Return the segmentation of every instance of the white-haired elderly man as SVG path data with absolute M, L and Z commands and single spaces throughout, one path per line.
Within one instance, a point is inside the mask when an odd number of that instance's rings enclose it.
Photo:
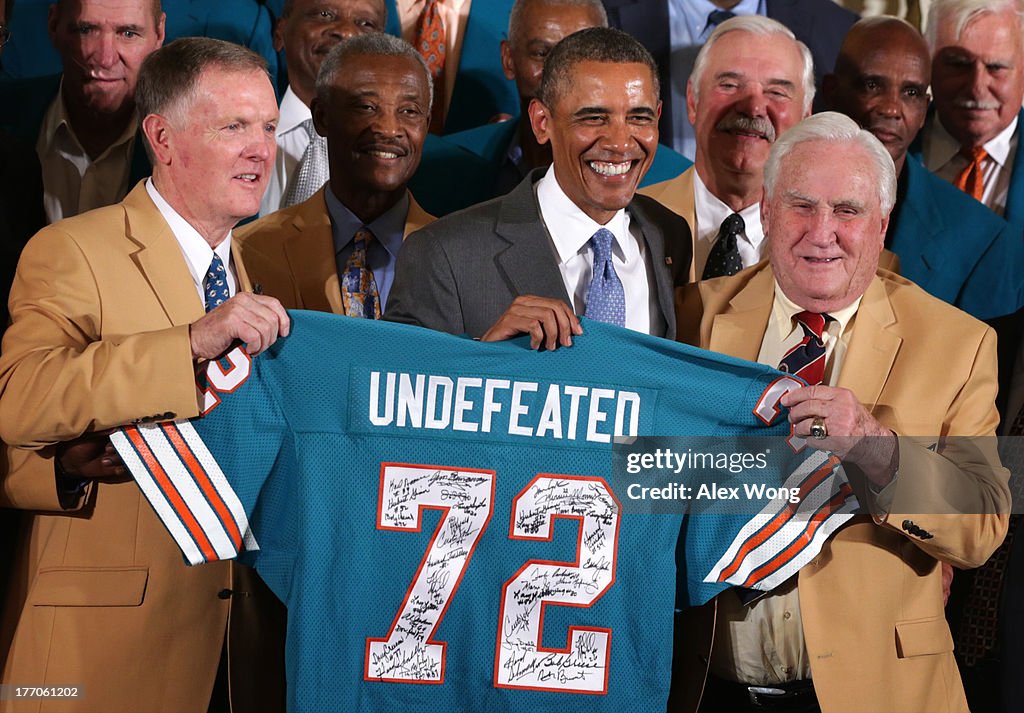
M 935 0 L 930 10 L 926 33 L 932 55 L 932 89 L 935 110 L 926 124 L 921 145 L 918 149 L 927 168 L 979 200 L 1020 230 L 1024 230 L 1024 164 L 1020 156 L 1019 126 L 1024 86 L 1024 32 L 1022 28 L 1022 6 L 1019 0 Z
M 841 457 L 872 516 L 858 515 L 829 539 L 819 556 L 767 597 L 745 605 L 731 589 L 698 614 L 709 620 L 717 607 L 712 638 L 679 655 L 680 667 L 708 671 L 704 710 L 878 711 L 914 713 L 968 711 L 943 610 L 941 563 L 973 568 L 986 560 L 1005 535 L 1008 506 L 1008 474 L 992 453 L 995 439 L 957 438 L 993 436 L 997 425 L 995 336 L 990 328 L 877 265 L 896 191 L 894 164 L 881 142 L 843 115 L 827 112 L 808 118 L 777 140 L 765 169 L 765 197 L 760 206 L 767 237 L 767 261 L 731 277 L 687 285 L 681 302 L 680 337 L 688 343 L 797 372 L 811 384 L 783 396 L 796 435 Z
M 691 281 L 732 274 L 759 262 L 765 246 L 759 211 L 765 162 L 774 139 L 810 113 L 814 92 L 813 62 L 809 50 L 781 23 L 755 15 L 734 17 L 719 25 L 699 52 L 687 88 L 687 111 L 696 129 L 697 146 L 694 167 L 673 179 L 640 190 L 687 219 L 694 242 Z

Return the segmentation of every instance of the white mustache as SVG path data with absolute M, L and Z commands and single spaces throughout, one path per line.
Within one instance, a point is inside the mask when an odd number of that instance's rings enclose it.
M 990 101 L 984 102 L 971 99 L 962 98 L 954 100 L 954 105 L 958 108 L 962 108 L 972 110 L 998 110 L 1001 106 L 999 103 Z

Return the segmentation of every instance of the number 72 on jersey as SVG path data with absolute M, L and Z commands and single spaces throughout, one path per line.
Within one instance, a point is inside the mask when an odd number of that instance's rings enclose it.
M 594 477 L 538 474 L 512 501 L 509 539 L 551 541 L 555 517 L 579 522 L 576 562 L 526 561 L 502 587 L 494 668 L 495 687 L 598 694 L 606 692 L 612 630 L 598 627 L 570 627 L 565 649 L 545 649 L 541 647 L 543 615 L 545 606 L 590 607 L 614 584 L 621 506 L 603 479 Z M 442 515 L 419 567 L 386 636 L 367 640 L 364 673 L 365 680 L 428 684 L 443 684 L 447 644 L 433 638 L 494 511 L 495 471 L 386 463 L 381 468 L 377 523 L 378 530 L 419 532 L 424 509 L 439 509 Z

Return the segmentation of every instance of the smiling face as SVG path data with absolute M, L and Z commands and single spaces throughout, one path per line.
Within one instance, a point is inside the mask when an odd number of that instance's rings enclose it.
M 866 150 L 858 145 L 810 141 L 797 145 L 783 160 L 772 196 L 761 202 L 762 223 L 765 227 L 768 254 L 776 279 L 786 296 L 804 309 L 820 313 L 838 310 L 850 304 L 865 292 L 876 271 L 889 217 L 882 214 L 879 202 L 878 172 Z
M 997 12 L 987 12 L 976 16 L 964 27 L 959 40 L 955 36 L 955 28 L 950 17 L 945 18 L 938 24 L 932 68 L 932 85 L 936 109 L 943 126 L 964 146 L 973 147 L 984 145 L 1006 128 L 1020 110 L 1024 91 L 1024 52 L 1019 20 L 1011 8 Z
M 849 34 L 842 50 L 835 77 L 826 82 L 826 94 L 831 107 L 851 117 L 863 128 L 875 135 L 890 153 L 899 172 L 902 167 L 906 152 L 923 125 L 926 117 L 928 101 L 927 89 L 930 77 L 930 60 L 924 39 L 914 30 L 894 21 L 889 25 Z
M 274 91 L 265 72 L 255 71 L 233 71 L 210 66 L 200 75 L 192 100 L 183 107 L 182 116 L 165 117 L 162 124 L 165 129 L 164 147 L 154 148 L 161 155 L 154 173 L 158 188 L 179 213 L 210 240 L 210 235 L 219 241 L 240 220 L 258 212 L 276 150 L 275 134 L 278 112 Z M 156 134 L 146 131 L 152 144 Z
M 393 203 L 401 194 L 419 165 L 428 125 L 430 96 L 424 68 L 415 58 L 403 56 L 353 56 L 342 71 L 337 72 L 326 100 L 315 99 L 313 106 L 314 121 L 318 132 L 327 138 L 331 168 L 331 188 L 342 202 L 363 219 L 360 208 L 375 196 L 385 198 L 384 203 Z
M 764 36 L 742 31 L 734 31 L 723 35 L 709 50 L 699 87 L 688 86 L 687 99 L 689 118 L 695 127 L 697 146 L 695 163 L 702 178 L 713 192 L 716 180 L 727 183 L 726 174 L 750 175 L 759 184 L 770 148 L 775 139 L 804 116 L 803 62 L 800 50 L 794 41 L 780 34 Z
M 551 108 L 534 99 L 529 108 L 531 125 L 539 143 L 551 143 L 555 175 L 559 185 L 569 198 L 592 219 L 601 224 L 607 223 L 617 211 L 628 205 L 655 155 L 658 139 L 658 120 L 660 108 L 650 68 L 644 64 L 582 61 L 573 66 L 571 80 L 567 82 Z
M 315 79 L 322 63 L 330 49 L 342 40 L 359 35 L 385 31 L 385 8 L 383 0 L 295 0 L 288 15 L 279 20 L 274 31 L 274 46 L 277 51 L 285 50 L 290 85 L 293 91 L 308 107 L 315 92 Z
M 152 0 L 68 0 L 60 5 L 51 5 L 49 16 L 49 31 L 52 42 L 61 56 L 63 68 L 63 92 L 70 102 L 83 106 L 98 114 L 114 114 L 132 109 L 139 70 L 144 59 L 162 45 L 164 37 L 164 16 L 154 17 Z
M 601 18 L 594 9 L 581 5 L 560 5 L 538 0 L 527 5 L 521 16 L 518 36 L 501 42 L 502 62 L 506 78 L 515 81 L 521 100 L 528 100 L 537 96 L 545 61 L 552 48 L 562 39 L 582 29 L 601 26 Z

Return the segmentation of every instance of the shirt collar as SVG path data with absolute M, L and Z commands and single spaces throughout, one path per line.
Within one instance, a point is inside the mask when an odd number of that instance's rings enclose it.
M 613 250 L 621 259 L 625 259 L 627 242 L 629 238 L 629 218 L 624 208 L 619 210 L 606 225 L 599 224 L 583 212 L 563 191 L 556 178 L 553 164 L 536 184 L 535 191 L 542 219 L 552 239 L 559 258 L 560 264 L 564 264 L 581 252 L 594 234 L 601 228 L 606 228 L 612 232 L 615 238 Z
M 332 193 L 329 182 L 324 190 L 325 199 L 332 226 L 332 236 L 336 255 L 352 241 L 356 232 L 365 226 L 373 233 L 375 240 L 381 244 L 392 257 L 397 256 L 402 244 L 410 203 L 408 190 L 397 203 L 369 224 L 365 224 Z
M 85 154 L 71 124 L 64 99 L 62 77 L 58 92 L 49 109 L 44 116 L 41 134 L 45 142 L 47 152 L 52 151 L 58 139 L 62 135 L 72 142 L 77 152 Z M 138 116 L 134 114 L 132 119 L 118 138 L 99 156 L 94 160 L 98 161 L 115 149 L 133 140 L 138 129 Z
M 790 334 L 796 325 L 794 317 L 805 310 L 787 297 L 776 280 L 774 286 L 773 314 L 779 330 L 778 338 L 780 342 Z M 841 337 L 858 309 L 863 297 L 861 296 L 848 306 L 828 313 L 838 325 L 838 329 L 826 326 L 828 330 L 837 340 Z
M 299 127 L 305 121 L 311 118 L 311 110 L 297 96 L 289 85 L 284 94 L 279 107 L 280 113 L 276 136 L 281 136 Z
M 676 5 L 681 7 L 687 20 L 687 24 L 694 37 L 699 38 L 700 42 L 704 42 L 714 29 L 708 26 L 708 18 L 711 12 L 722 9 L 709 0 L 672 0 Z M 764 0 L 741 0 L 729 11 L 736 15 L 752 15 L 757 14 L 764 15 Z
M 937 112 L 934 116 L 934 125 L 929 148 L 932 160 L 927 164 L 939 167 L 944 166 L 958 154 L 961 148 L 960 143 L 945 129 Z M 1019 117 L 1015 115 L 1013 119 L 1005 129 L 983 146 L 988 156 L 1001 167 L 1005 166 L 1011 154 L 1012 142 L 1018 123 Z
M 152 178 L 147 178 L 145 185 L 148 194 L 167 223 L 178 242 L 189 266 L 194 279 L 201 285 L 209 269 L 214 253 L 220 256 L 225 266 L 230 265 L 232 234 L 230 230 L 225 239 L 214 249 L 209 244 L 188 221 L 183 218 L 166 200 L 155 187 Z
M 694 194 L 697 229 L 697 239 L 712 242 L 716 239 L 724 220 L 735 211 L 707 189 L 698 172 L 694 170 Z M 744 223 L 744 236 L 748 242 L 755 246 L 760 245 L 764 238 L 760 217 L 760 203 L 755 203 L 738 212 Z

